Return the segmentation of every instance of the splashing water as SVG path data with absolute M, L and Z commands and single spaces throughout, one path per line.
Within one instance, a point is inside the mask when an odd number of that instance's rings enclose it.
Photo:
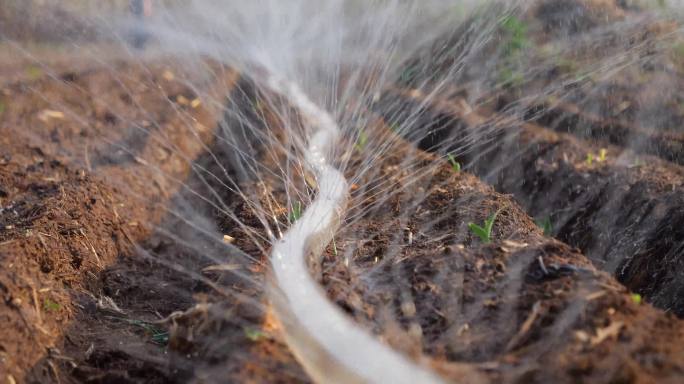
M 84 5 L 45 2 L 48 22 L 39 23 L 62 52 L 27 41 L 28 31 L 9 24 L 0 31 L 18 64 L 7 64 L 17 83 L 5 83 L 0 111 L 9 125 L 31 122 L 32 129 L 11 128 L 15 146 L 40 147 L 44 157 L 59 159 L 70 169 L 85 169 L 138 213 L 112 211 L 113 216 L 132 215 L 126 228 L 135 228 L 136 257 L 158 267 L 124 265 L 133 277 L 141 269 L 141 281 L 118 282 L 120 262 L 99 260 L 100 246 L 85 246 L 101 264 L 104 288 L 85 290 L 108 315 L 94 322 L 120 332 L 122 323 L 148 333 L 178 361 L 183 380 L 222 382 L 228 380 L 346 382 L 420 382 L 607 381 L 623 378 L 676 379 L 680 322 L 660 310 L 684 314 L 680 225 L 684 220 L 681 122 L 680 4 L 655 2 L 565 1 L 429 1 L 198 0 L 156 2 L 152 16 L 129 16 L 126 1 L 106 10 Z M 630 351 L 642 350 L 642 332 L 653 334 L 656 353 L 672 369 L 652 370 Z M 141 295 L 129 300 L 118 292 L 136 285 L 168 292 L 159 300 Z M 11 192 L 0 211 L 20 215 L 27 200 Z M 122 353 L 156 367 L 155 358 L 138 357 L 145 348 L 128 342 Z M 109 358 L 105 350 L 85 353 L 82 363 Z M 48 26 L 65 20 L 78 26 L 52 34 Z M 27 14 L 31 5 L 13 4 L 2 12 Z M 61 303 L 50 300 L 43 313 L 59 312 Z M 40 319 L 51 327 L 59 328 L 62 320 Z M 623 366 L 638 367 L 637 371 L 621 372 Z M 23 106 L 34 103 L 37 114 Z

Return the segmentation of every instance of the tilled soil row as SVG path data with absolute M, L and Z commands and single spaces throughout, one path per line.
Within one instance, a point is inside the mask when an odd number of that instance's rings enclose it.
M 322 271 L 322 281 L 330 296 L 361 323 L 374 330 L 391 345 L 415 357 L 429 356 L 437 369 L 454 380 L 524 382 L 593 382 L 667 380 L 675 382 L 683 370 L 678 339 L 684 336 L 681 321 L 647 305 L 636 303 L 627 290 L 606 273 L 598 271 L 578 250 L 545 236 L 511 196 L 501 195 L 475 177 L 463 172 L 457 172 L 445 161 L 420 153 L 404 143 L 394 146 L 378 165 L 378 180 L 388 180 L 388 197 L 369 204 L 365 217 L 344 227 L 326 256 Z M 491 244 L 485 244 L 468 229 L 468 222 L 480 223 L 497 210 Z M 657 367 L 644 359 L 645 355 L 662 359 Z
M 580 252 L 546 237 L 511 197 L 499 194 L 471 175 L 454 171 L 451 166 L 396 139 L 353 197 L 353 207 L 345 226 L 328 249 L 323 264 L 313 269 L 333 300 L 389 344 L 417 358 L 428 357 L 434 367 L 455 380 L 510 381 L 675 381 L 684 371 L 681 360 L 683 328 L 680 321 L 649 306 L 635 302 L 627 290 L 603 272 L 598 272 Z M 152 227 L 184 232 L 182 223 L 164 215 L 163 205 L 183 206 L 193 202 L 171 183 L 155 187 L 155 165 L 184 164 L 166 172 L 206 196 L 220 188 L 237 175 L 211 167 L 235 161 L 235 154 L 224 146 L 190 146 L 184 154 L 217 178 L 199 180 L 184 162 L 160 161 L 157 134 L 182 146 L 193 133 L 173 124 L 176 114 L 168 110 L 167 123 L 148 136 L 135 156 L 98 163 L 96 175 L 112 175 L 103 181 L 91 182 L 86 171 L 86 190 L 73 181 L 85 172 L 63 179 L 69 193 L 50 195 L 54 204 L 95 204 L 80 217 L 87 223 L 84 241 L 103 240 L 92 246 L 108 270 L 94 267 L 72 274 L 75 287 L 92 274 L 94 288 L 64 289 L 56 273 L 40 271 L 40 263 L 20 261 L 40 282 L 34 295 L 64 294 L 35 298 L 30 286 L 10 291 L 4 315 L 63 313 L 63 318 L 44 317 L 43 322 L 16 323 L 9 331 L 50 327 L 43 344 L 31 344 L 24 339 L 2 345 L 6 356 L 23 357 L 6 365 L 16 381 L 41 356 L 46 358 L 29 375 L 36 381 L 53 381 L 55 373 L 67 381 L 181 381 L 191 378 L 232 377 L 236 379 L 302 381 L 307 380 L 278 336 L 278 327 L 269 317 L 261 286 L 266 255 L 251 236 L 266 232 L 250 207 L 228 191 L 214 198 L 225 202 L 244 225 L 239 225 L 212 207 L 216 223 L 248 257 L 237 267 L 207 269 L 206 279 L 152 262 L 133 260 L 142 254 L 130 252 L 131 244 L 141 242 L 147 252 L 189 262 L 187 267 L 204 270 L 202 253 L 223 251 L 182 246 L 184 236 L 149 235 Z M 174 310 L 191 308 L 169 322 L 146 322 L 167 331 L 168 345 L 154 348 L 152 343 L 131 343 L 130 324 L 106 321 L 116 310 L 104 295 L 121 304 L 128 315 L 159 311 L 162 318 Z M 226 115 L 229 125 L 232 108 L 245 118 L 272 128 L 284 122 L 263 103 L 259 103 L 251 85 L 242 81 Z M 288 209 L 278 178 L 257 183 L 242 180 L 244 190 L 264 191 L 262 204 L 273 203 L 279 219 L 287 223 Z M 61 238 L 65 247 L 74 244 L 70 237 L 46 226 L 28 209 L 17 226 Z M 485 245 L 468 230 L 468 222 L 479 222 L 499 210 L 492 234 L 493 244 Z M 124 202 L 128 210 L 99 206 L 81 195 L 97 186 L 102 197 Z M 21 150 L 7 146 L 12 169 L 32 165 L 17 154 Z M 279 168 L 282 159 L 269 150 L 257 153 L 269 167 Z M 45 347 L 52 346 L 68 325 L 65 353 L 53 349 L 46 357 Z M 41 165 L 37 178 L 54 169 L 69 175 L 68 166 L 48 162 Z M 146 207 L 120 188 L 125 185 L 157 205 Z M 378 124 L 368 128 L 370 136 L 387 137 L 394 135 Z M 27 240 L 15 233 L 7 245 L 20 251 Z M 234 279 L 225 270 L 244 269 L 248 284 Z M 117 348 L 101 333 L 106 332 L 120 338 L 128 348 Z M 83 299 L 81 292 L 103 292 L 102 301 Z M 73 268 L 71 258 L 53 267 L 53 271 Z M 94 254 L 85 254 L 81 265 L 97 265 Z M 362 151 L 349 154 L 353 166 L 363 159 Z M 149 292 L 161 281 L 169 284 L 159 293 Z M 257 303 L 233 298 L 234 293 L 254 298 Z M 28 237 L 38 248 L 42 234 Z M 221 364 L 234 356 L 238 356 L 226 370 Z M 44 187 L 24 191 L 39 196 Z M 117 255 L 133 255 L 114 265 Z M 13 200 L 21 193 L 12 189 L 7 196 Z M 7 184 L 13 187 L 22 183 L 14 177 Z M 22 310 L 10 306 L 17 296 Z M 231 287 L 228 296 L 215 287 Z M 74 137 L 58 145 L 67 149 Z M 44 145 L 43 154 L 58 146 Z M 34 308 L 42 299 L 43 313 Z M 127 147 L 136 141 L 122 137 Z M 50 253 L 35 250 L 37 258 Z M 104 230 L 107 236 L 89 235 Z M 146 330 L 136 337 L 151 337 Z M 212 122 L 198 119 L 206 127 Z
M 684 287 L 678 277 L 683 269 L 680 248 L 684 239 L 678 228 L 684 219 L 682 195 L 684 172 L 681 167 L 652 156 L 639 155 L 616 146 L 607 145 L 603 147 L 533 124 L 519 124 L 510 122 L 487 134 L 490 140 L 460 158 L 477 174 L 501 192 L 513 194 L 518 202 L 534 217 L 548 225 L 557 238 L 581 249 L 600 268 L 615 274 L 617 278 L 631 289 L 643 295 L 657 306 L 680 315 L 684 314 L 681 298 Z M 394 102 L 409 111 L 419 111 L 418 125 L 439 118 L 442 125 L 430 128 L 432 136 L 437 132 L 446 142 L 467 132 L 475 132 L 489 122 L 484 112 L 472 112 L 461 103 L 433 101 L 428 103 L 416 92 L 395 92 L 394 96 L 400 98 L 404 104 Z M 387 116 L 394 116 L 397 111 L 388 111 Z
M 3 300 L 0 306 L 0 317 L 6 325 L 0 332 L 0 369 L 2 380 L 47 382 L 60 380 L 62 364 L 74 369 L 76 361 L 62 351 L 70 345 L 69 330 L 92 307 L 107 311 L 118 310 L 117 304 L 102 290 L 101 273 L 122 258 L 131 255 L 136 243 L 148 237 L 163 215 L 162 207 L 180 186 L 177 180 L 185 180 L 190 170 L 188 161 L 201 153 L 217 121 L 211 107 L 197 104 L 195 109 L 189 105 L 196 90 L 189 86 L 191 78 L 173 79 L 175 68 L 119 63 L 110 68 L 66 74 L 60 79 L 44 78 L 29 82 L 6 85 L 2 91 L 2 132 L 0 173 L 0 250 L 1 254 L 0 284 Z M 229 73 L 219 74 L 214 84 L 201 90 L 204 98 L 233 82 Z M 135 146 L 121 144 L 131 132 L 136 132 Z M 83 337 L 83 330 L 77 327 L 72 336 Z
M 366 127 L 368 152 L 372 149 L 374 139 L 385 146 L 377 161 L 362 177 L 356 173 L 365 160 L 364 148 L 349 142 L 350 152 L 344 155 L 348 178 L 355 181 L 347 219 L 326 252 L 322 263 L 311 262 L 312 271 L 327 291 L 330 299 L 388 344 L 421 361 L 426 361 L 446 376 L 456 381 L 481 382 L 513 381 L 540 382 L 592 382 L 668 380 L 675 382 L 684 370 L 679 357 L 684 330 L 681 321 L 646 304 L 638 303 L 627 289 L 606 273 L 598 271 L 579 251 L 546 236 L 511 196 L 501 195 L 472 175 L 452 170 L 451 165 L 406 143 L 377 120 Z M 263 204 L 270 200 L 282 221 L 288 214 L 283 185 L 277 178 L 253 185 L 254 190 L 265 189 Z M 226 229 L 246 253 L 256 259 L 265 257 L 242 228 L 230 223 Z M 493 244 L 485 244 L 468 229 L 469 222 L 481 223 L 494 212 L 499 212 L 492 231 Z M 244 111 L 240 115 L 267 122 L 269 129 L 282 125 L 281 114 L 270 114 L 263 111 L 256 114 Z M 272 148 L 259 153 L 259 157 L 276 156 L 263 164 L 277 172 L 288 155 Z M 264 231 L 247 206 L 235 210 L 251 230 Z M 283 348 L 283 344 L 261 341 L 254 347 L 262 350 L 267 345 L 271 354 Z M 279 362 L 286 372 L 297 371 L 285 358 Z M 232 107 L 242 109 L 260 105 L 253 100 Z
M 558 131 L 573 134 L 585 138 L 591 138 L 601 140 L 605 143 L 631 149 L 638 153 L 646 154 L 679 164 L 684 164 L 684 137 L 681 133 L 644 129 L 613 118 L 602 117 L 595 114 L 583 112 L 576 104 L 564 102 L 553 105 L 539 105 L 531 109 L 530 114 L 534 115 L 536 111 L 540 111 L 535 120 L 540 124 Z

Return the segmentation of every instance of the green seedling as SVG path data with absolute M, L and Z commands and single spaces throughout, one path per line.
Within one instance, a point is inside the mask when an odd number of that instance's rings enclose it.
M 52 312 L 57 311 L 61 309 L 61 305 L 49 299 L 45 299 L 44 304 L 44 310 Z
M 359 152 L 361 152 L 365 149 L 367 142 L 368 138 L 366 133 L 364 132 L 366 131 L 361 131 L 359 134 L 355 147 Z
M 139 327 L 145 331 L 145 333 L 149 335 L 151 339 L 155 344 L 162 345 L 166 345 L 169 340 L 169 333 L 163 330 L 156 327 L 152 324 L 144 321 L 131 319 L 122 319 L 131 324 Z
M 293 223 L 300 219 L 302 215 L 302 205 L 300 201 L 297 201 L 292 205 L 288 216 L 290 223 Z
M 519 70 L 525 49 L 530 46 L 529 40 L 527 36 L 527 26 L 518 18 L 511 16 L 505 18 L 501 24 L 504 40 L 502 47 L 502 64 L 499 69 L 498 76 L 502 85 L 517 88 L 523 85 L 525 80 L 524 76 Z
M 38 67 L 34 66 L 30 66 L 26 68 L 26 74 L 30 80 L 36 80 L 42 76 L 43 75 L 43 71 Z
M 418 70 L 416 65 L 410 65 L 404 69 L 400 76 L 400 79 L 402 83 L 408 84 L 415 78 L 418 73 Z
M 4 113 L 5 109 L 6 108 L 4 103 L 1 100 L 0 102 L 0 115 L 2 115 Z
M 510 68 L 504 68 L 500 71 L 499 78 L 499 82 L 504 86 L 509 86 L 517 88 L 523 85 L 525 81 L 523 74 Z
M 505 45 L 504 49 L 505 55 L 512 55 L 517 54 L 529 45 L 529 41 L 527 35 L 527 27 L 524 22 L 513 16 L 511 16 L 504 19 L 502 23 L 502 27 L 508 38 L 507 44 Z
M 542 229 L 545 236 L 551 236 L 553 232 L 553 228 L 552 223 L 550 217 L 547 216 L 546 218 L 537 221 L 537 225 Z
M 605 162 L 607 157 L 607 149 L 603 148 L 601 148 L 599 152 L 599 156 L 598 161 L 601 162 Z
M 642 302 L 642 297 L 640 294 L 636 293 L 630 295 L 632 300 L 635 304 L 640 305 Z
M 454 156 L 452 154 L 448 154 L 447 156 L 448 160 L 451 165 L 452 169 L 457 173 L 461 171 L 461 164 L 455 160 Z
M 267 335 L 263 332 L 257 329 L 249 328 L 250 327 L 245 327 L 244 329 L 244 333 L 246 337 L 250 340 L 254 342 L 256 342 L 267 337 Z
M 587 156 L 586 160 L 586 164 L 589 166 L 591 166 L 593 162 L 594 156 L 592 153 L 588 153 Z
M 258 112 L 262 110 L 262 107 L 260 99 L 256 99 L 253 104 L 253 108 L 255 112 Z
M 493 225 L 497 217 L 501 210 L 498 210 L 488 218 L 484 221 L 484 226 L 480 226 L 472 222 L 468 224 L 468 228 L 476 235 L 480 238 L 482 242 L 486 244 L 491 243 L 491 236 Z
M 156 344 L 161 345 L 167 345 L 169 340 L 169 333 L 158 329 L 155 329 L 155 330 L 151 337 L 152 341 Z

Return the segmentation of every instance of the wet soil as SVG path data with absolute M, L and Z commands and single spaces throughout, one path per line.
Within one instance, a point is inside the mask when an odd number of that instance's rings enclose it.
M 681 348 L 670 337 L 682 337 L 682 322 L 651 307 L 635 303 L 626 289 L 605 273 L 598 271 L 579 250 L 543 236 L 542 231 L 518 205 L 512 196 L 500 195 L 473 176 L 463 172 L 455 172 L 447 162 L 425 156 L 411 165 L 422 170 L 422 180 L 413 187 L 402 186 L 403 175 L 412 171 L 405 159 L 411 157 L 409 148 L 399 146 L 384 162 L 374 179 L 389 180 L 388 190 L 403 191 L 371 203 L 364 218 L 348 224 L 341 232 L 334 248 L 329 248 L 322 270 L 321 281 L 327 287 L 329 296 L 360 322 L 378 333 L 386 342 L 414 357 L 430 357 L 435 367 L 452 379 L 487 380 L 510 382 L 631 382 L 668 380 L 676 381 L 682 373 Z M 466 228 L 469 222 L 480 223 L 495 210 L 499 212 L 493 232 L 493 244 L 485 244 Z M 644 348 L 663 359 L 658 367 L 644 364 Z
M 505 120 L 494 123 L 495 119 L 484 117 L 497 114 L 486 110 L 472 111 L 465 101 L 433 101 L 424 109 L 425 101 L 415 92 L 393 92 L 403 103 L 392 100 L 388 105 L 401 105 L 402 111 L 419 111 L 418 123 L 441 121 L 440 125 L 417 126 L 417 131 L 431 130 L 442 137 L 440 143 L 457 142 L 470 131 L 492 130 L 491 126 L 498 125 L 488 141 L 458 158 L 470 169 L 501 192 L 513 194 L 518 202 L 539 222 L 548 222 L 550 234 L 582 250 L 596 266 L 613 274 L 623 283 L 660 307 L 682 316 L 682 281 L 678 276 L 682 269 L 680 251 L 682 237 L 677 228 L 681 218 L 684 168 L 656 157 L 637 154 L 620 147 L 589 142 L 538 125 Z M 392 110 L 386 112 L 393 120 L 398 113 Z M 449 149 L 446 143 L 441 149 Z
M 681 59 L 676 52 L 680 39 L 676 33 L 676 22 L 656 20 L 620 4 L 611 12 L 605 11 L 611 2 L 589 1 L 558 2 L 548 1 L 520 16 L 528 29 L 528 54 L 543 63 L 545 50 L 560 49 L 560 54 L 523 82 L 482 94 L 471 82 L 427 101 L 425 94 L 409 87 L 388 90 L 376 110 L 392 123 L 414 118 L 416 123 L 406 129 L 407 137 L 425 150 L 457 153 L 457 159 L 500 192 L 512 194 L 531 216 L 557 238 L 581 249 L 597 267 L 615 275 L 619 280 L 657 306 L 680 316 L 684 315 L 681 273 L 681 235 L 677 229 L 682 209 L 682 144 L 678 86 L 681 82 Z M 561 48 L 571 34 L 538 34 L 539 25 L 551 25 L 555 17 L 570 9 L 583 9 L 586 25 L 574 32 L 578 36 L 568 57 Z M 608 66 L 621 67 L 609 75 L 589 72 L 585 79 L 572 78 L 581 66 L 599 63 L 605 58 Z M 602 13 L 607 19 L 624 21 L 619 28 L 600 29 L 605 24 L 597 21 Z M 636 59 L 623 61 L 614 54 L 626 51 Z M 508 37 L 504 29 L 500 44 L 505 45 Z M 636 16 L 627 22 L 626 15 Z
M 153 152 L 155 130 L 132 158 L 90 163 L 94 174 L 79 167 L 86 159 L 63 163 L 49 159 L 64 157 L 64 149 L 78 148 L 79 134 L 37 147 L 27 144 L 5 145 L 3 207 L 14 207 L 3 212 L 3 253 L 7 268 L 19 266 L 25 270 L 3 279 L 4 315 L 13 320 L 3 344 L 3 367 L 16 381 L 105 382 L 181 382 L 198 378 L 267 381 L 306 381 L 306 376 L 283 344 L 263 298 L 265 253 L 249 235 L 264 229 L 246 206 L 226 192 L 214 202 L 224 201 L 252 231 L 236 226 L 217 206 L 196 200 L 196 194 L 173 189 L 174 182 L 152 190 L 138 178 L 138 194 L 158 195 L 180 215 L 169 215 L 159 205 L 146 207 L 122 189 L 115 176 L 123 173 L 151 177 L 149 163 L 168 164 L 145 154 Z M 404 145 L 390 152 L 405 157 L 388 159 L 365 181 L 384 180 L 405 192 L 363 201 L 359 217 L 353 213 L 317 273 L 333 300 L 393 346 L 412 355 L 426 357 L 446 376 L 467 373 L 479 379 L 543 382 L 548 379 L 602 382 L 677 378 L 682 372 L 680 357 L 681 322 L 645 304 L 637 305 L 624 287 L 597 269 L 576 250 L 546 237 L 511 197 L 500 195 L 474 177 L 453 171 L 449 166 Z M 209 227 L 230 235 L 242 251 L 228 256 L 216 239 L 178 219 L 200 211 L 216 219 Z M 207 184 L 182 161 L 174 173 L 199 191 L 241 179 L 232 171 Z M 469 222 L 479 222 L 500 209 L 493 234 L 494 244 L 485 246 L 466 229 Z M 187 149 L 196 164 L 214 175 L 222 173 L 214 159 L 199 146 Z M 241 83 L 238 94 L 248 98 L 234 107 L 252 119 L 277 119 L 264 113 L 248 115 L 255 105 L 248 86 Z M 429 169 L 422 181 L 405 187 L 397 165 L 406 172 Z M 235 161 L 234 153 L 213 146 L 212 153 L 227 164 Z M 232 274 L 205 268 L 226 264 L 245 273 L 239 278 Z M 177 110 L 157 129 L 172 136 Z M 365 196 L 363 189 L 373 185 L 364 181 L 355 196 Z M 206 236 L 206 247 L 197 248 L 197 237 Z M 349 255 L 349 264 L 339 262 L 339 255 Z M 425 233 L 447 234 L 434 240 Z M 176 126 L 178 138 L 189 136 Z M 163 105 L 177 106 L 166 98 Z
M 165 362 L 165 336 L 146 321 L 176 309 L 187 309 L 188 299 L 174 296 L 155 308 L 154 300 L 148 300 L 155 289 L 136 291 L 136 275 L 133 271 L 146 275 L 157 266 L 141 257 L 137 250 L 166 214 L 165 207 L 190 171 L 189 159 L 198 157 L 216 124 L 217 114 L 199 101 L 200 97 L 210 99 L 224 94 L 234 80 L 234 73 L 221 68 L 206 66 L 206 75 L 195 78 L 186 77 L 181 69 L 164 65 L 116 63 L 110 67 L 97 66 L 81 73 L 65 72 L 57 80 L 46 75 L 32 81 L 8 84 L 2 90 L 2 131 L 12 133 L 2 137 L 1 194 L 2 302 L 1 315 L 9 326 L 2 329 L 0 367 L 4 379 L 21 382 L 78 381 L 106 381 L 123 371 L 123 378 L 138 372 L 148 378 L 154 376 L 145 361 Z M 133 348 L 137 359 L 127 354 Z M 122 341 L 134 342 L 136 349 Z M 134 255 L 139 264 L 129 261 Z M 163 280 L 170 284 L 174 278 Z
M 287 162 L 287 153 L 260 148 L 252 128 L 270 127 L 282 143 L 288 140 L 277 128 L 289 114 L 270 110 L 252 84 L 229 69 L 210 63 L 186 63 L 192 70 L 157 63 L 122 62 L 2 84 L 2 112 L 0 153 L 0 320 L 7 326 L 0 329 L 0 378 L 10 382 L 305 382 L 309 380 L 284 343 L 263 289 L 267 280 L 268 232 L 263 225 L 287 227 L 291 214 L 288 192 L 313 193 L 312 183 L 298 166 Z M 540 125 L 518 123 L 495 110 L 470 108 L 467 101 L 450 99 L 429 104 L 415 124 L 423 133 L 415 148 L 378 120 L 369 128 L 370 138 L 392 146 L 378 165 L 354 180 L 351 209 L 336 239 L 328 248 L 321 263 L 312 263 L 312 272 L 338 306 L 388 344 L 433 367 L 450 379 L 474 382 L 678 382 L 684 375 L 684 323 L 670 312 L 682 315 L 681 239 L 683 172 L 679 165 L 610 144 L 596 144 Z M 283 186 L 276 177 L 255 183 L 240 165 L 244 159 L 235 150 L 235 142 L 274 170 L 286 164 L 300 184 Z M 483 127 L 488 129 L 482 141 L 458 159 L 473 173 L 455 171 L 450 164 L 423 150 L 448 150 L 450 140 L 466 140 Z M 409 89 L 389 94 L 392 103 L 378 105 L 390 124 L 421 96 Z M 468 224 L 481 223 L 497 211 L 490 244 L 474 235 Z M 238 196 L 237 189 L 272 210 L 274 219 L 261 217 Z M 350 142 L 344 163 L 360 166 L 361 154 Z M 566 25 L 569 31 L 599 24 L 600 16 Z M 549 21 L 563 3 L 546 1 Z M 640 293 L 659 309 L 634 297 L 630 289 Z M 220 124 L 241 128 L 237 138 Z M 548 219 L 547 235 L 534 219 Z M 221 100 L 224 111 L 206 100 Z M 595 154 L 592 164 L 586 161 L 587 152 Z M 382 109 L 401 105 L 402 111 Z

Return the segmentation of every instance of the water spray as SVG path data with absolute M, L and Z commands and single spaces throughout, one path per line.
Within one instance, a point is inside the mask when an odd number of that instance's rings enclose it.
M 305 154 L 307 164 L 315 174 L 318 187 L 316 197 L 302 215 L 273 247 L 270 255 L 278 291 L 272 298 L 284 326 L 288 343 L 315 381 L 346 383 L 352 382 L 433 383 L 441 382 L 438 376 L 426 369 L 411 362 L 405 357 L 380 342 L 367 331 L 360 328 L 329 301 L 321 288 L 308 271 L 307 258 L 316 259 L 331 240 L 338 227 L 348 200 L 348 184 L 341 172 L 329 164 L 329 156 L 339 137 L 339 129 L 331 117 L 308 99 L 296 85 L 272 76 L 267 83 L 272 90 L 282 95 L 296 107 L 304 118 L 304 124 L 311 127 L 312 136 Z

